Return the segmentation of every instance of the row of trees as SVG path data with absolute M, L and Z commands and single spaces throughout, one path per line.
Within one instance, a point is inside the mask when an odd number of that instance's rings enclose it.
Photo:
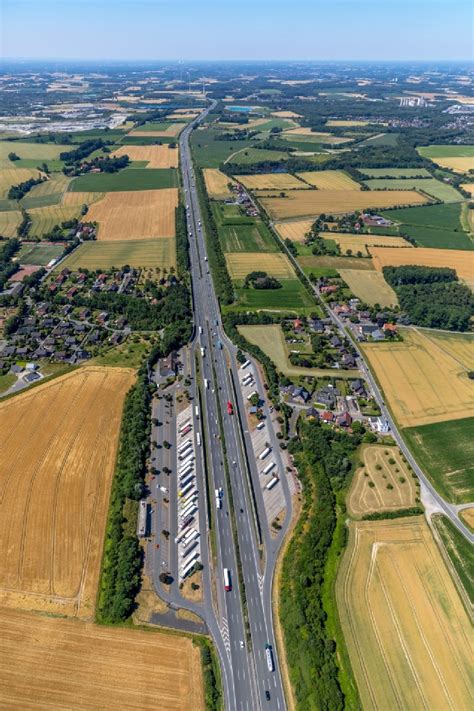
M 2 289 L 12 275 L 18 270 L 18 264 L 13 262 L 12 263 L 12 258 L 19 249 L 20 247 L 20 243 L 18 239 L 13 238 L 0 243 L 0 290 L 4 290 Z
M 231 278 L 228 272 L 224 253 L 222 249 L 216 224 L 212 212 L 209 199 L 205 187 L 201 169 L 197 167 L 196 172 L 196 183 L 201 207 L 206 239 L 208 244 L 208 258 L 213 277 L 214 286 L 221 304 L 228 305 L 234 302 L 234 291 Z
M 48 179 L 44 176 L 40 176 L 37 178 L 31 178 L 27 180 L 16 185 L 10 187 L 8 194 L 8 199 L 13 200 L 19 200 L 23 198 L 34 186 L 40 184 Z
M 125 399 L 120 436 L 120 444 L 115 474 L 113 482 L 107 527 L 97 613 L 98 620 L 105 623 L 118 623 L 128 618 L 133 611 L 135 604 L 135 597 L 139 590 L 141 579 L 142 553 L 137 537 L 126 532 L 124 525 L 126 521 L 123 512 L 127 499 L 138 501 L 143 495 L 145 467 L 150 441 L 150 426 L 151 394 L 145 362 L 139 370 L 136 384 L 129 391 Z
M 338 659 L 335 639 L 331 638 L 327 626 L 327 616 L 323 603 L 324 591 L 328 583 L 326 565 L 336 528 L 336 492 L 345 487 L 351 467 L 350 458 L 361 441 L 360 435 L 350 435 L 325 428 L 314 422 L 300 424 L 299 436 L 290 442 L 289 448 L 294 457 L 303 486 L 303 510 L 284 559 L 282 573 L 280 617 L 284 632 L 291 679 L 299 708 L 305 709 L 314 708 L 341 711 L 345 706 L 345 698 L 339 682 Z M 345 529 L 342 528 L 344 539 L 340 541 L 342 547 L 345 541 Z

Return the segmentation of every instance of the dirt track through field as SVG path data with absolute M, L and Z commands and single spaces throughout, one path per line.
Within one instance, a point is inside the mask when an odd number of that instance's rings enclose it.
M 34 709 L 92 711 L 140 709 L 154 711 L 204 711 L 204 703 L 200 653 L 190 639 L 150 630 L 98 626 L 80 621 L 43 617 L 31 613 L 0 609 L 0 708 L 25 711 Z
M 0 467 L 0 603 L 7 606 L 23 607 L 86 617 L 93 615 L 110 486 L 119 432 L 123 397 L 135 379 L 132 371 L 124 369 L 84 367 L 0 404 L 0 431 L 2 442 L 2 456 Z
M 366 711 L 412 709 L 449 709 L 453 711 L 467 711 L 472 706 L 472 651 L 470 643 L 470 622 L 446 567 L 424 519 L 419 517 L 410 519 L 356 522 L 351 523 L 350 544 L 339 571 L 336 590 L 341 622 L 363 706 Z

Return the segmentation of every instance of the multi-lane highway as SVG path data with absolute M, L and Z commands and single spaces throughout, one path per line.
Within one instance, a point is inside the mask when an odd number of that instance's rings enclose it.
M 260 708 L 285 709 L 285 703 L 273 632 L 271 602 L 271 578 L 278 548 L 286 529 L 281 530 L 279 538 L 272 542 L 261 500 L 256 512 L 262 523 L 262 535 L 266 545 L 263 565 L 250 493 L 250 482 L 255 473 L 247 470 L 244 449 L 249 444 L 241 430 L 238 417 L 227 413 L 227 401 L 233 402 L 235 407 L 243 407 L 243 403 L 235 400 L 235 392 L 232 386 L 231 371 L 236 376 L 235 350 L 223 331 L 219 308 L 209 268 L 189 144 L 189 135 L 203 116 L 184 130 L 180 140 L 180 155 L 188 223 L 194 307 L 195 336 L 193 344 L 200 366 L 199 380 L 201 386 L 203 432 L 208 456 L 207 471 L 211 490 L 222 487 L 224 492 L 222 508 L 213 510 L 214 559 L 209 561 L 213 574 L 207 594 L 206 622 L 211 609 L 221 638 L 216 641 L 222 664 L 226 697 L 226 708 L 255 710 Z M 230 591 L 224 591 L 224 567 L 230 571 L 232 586 Z M 269 669 L 266 652 L 266 644 L 272 647 L 274 670 Z M 287 521 L 291 510 L 291 499 L 287 490 Z

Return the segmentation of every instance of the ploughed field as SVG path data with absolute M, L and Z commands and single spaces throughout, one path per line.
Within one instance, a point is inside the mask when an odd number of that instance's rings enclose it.
M 417 517 L 393 520 L 353 522 L 350 526 L 350 542 L 339 571 L 336 589 L 340 619 L 363 707 L 367 711 L 379 709 L 386 711 L 405 709 L 449 709 L 453 711 L 467 711 L 472 705 L 472 653 L 470 620 L 424 518 Z
M 114 468 L 124 396 L 135 379 L 131 370 L 114 368 L 84 367 L 17 396 L 0 404 L 0 438 L 2 442 L 2 455 L 0 463 L 0 605 L 32 609 L 89 618 L 93 615 L 111 480 Z
M 28 612 L 2 609 L 0 615 L 0 707 L 11 709 L 133 709 L 177 711 L 202 711 L 204 703 L 199 649 L 188 639 L 181 636 L 164 634 L 151 630 L 98 626 L 81 621 L 38 616 Z

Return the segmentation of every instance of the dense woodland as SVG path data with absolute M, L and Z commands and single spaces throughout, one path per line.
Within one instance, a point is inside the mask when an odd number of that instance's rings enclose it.
M 397 294 L 401 310 L 408 315 L 413 324 L 426 327 L 457 331 L 465 331 L 469 329 L 471 317 L 474 313 L 474 300 L 471 290 L 466 285 L 459 283 L 455 270 L 447 268 L 434 268 L 410 265 L 397 267 L 385 267 L 383 271 L 385 279 L 393 287 Z

